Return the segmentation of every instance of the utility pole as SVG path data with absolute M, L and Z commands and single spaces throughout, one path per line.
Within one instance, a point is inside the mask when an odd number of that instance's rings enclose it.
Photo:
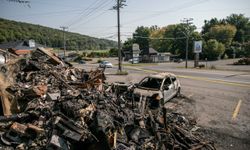
M 189 29 L 188 29 L 190 24 L 192 24 L 192 22 L 190 22 L 194 19 L 192 18 L 183 18 L 185 19 L 181 20 L 183 23 L 187 25 L 186 30 L 185 37 L 186 35 L 186 49 L 185 54 L 186 52 L 185 57 L 185 68 L 189 67 L 188 66 L 188 46 L 190 33 Z
M 121 64 L 121 48 L 120 33 L 120 0 L 117 0 L 117 18 L 118 32 L 118 58 L 119 56 L 118 61 L 118 72 L 121 72 L 122 71 Z
M 68 30 L 68 27 L 64 26 L 59 27 L 62 28 L 63 32 L 63 36 L 64 44 L 64 59 L 66 55 L 66 43 L 65 32 L 67 28 Z
M 120 32 L 120 8 L 124 8 L 122 7 L 127 5 L 123 4 L 127 1 L 125 0 L 116 0 L 117 2 L 118 3 L 114 6 L 113 7 L 112 9 L 117 11 L 117 19 L 118 35 L 118 72 L 121 72 L 122 70 L 122 66 L 121 68 L 122 63 L 121 48 Z

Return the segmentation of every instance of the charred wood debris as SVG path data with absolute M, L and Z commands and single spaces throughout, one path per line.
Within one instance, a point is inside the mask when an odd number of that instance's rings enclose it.
M 146 149 L 150 150 L 179 149 L 215 149 L 213 142 L 207 140 L 200 134 L 193 131 L 196 123 L 180 114 L 172 112 L 163 107 L 152 110 L 144 104 L 142 108 L 140 103 L 132 99 L 130 90 L 118 93 L 116 88 L 112 86 L 105 86 L 105 80 L 104 69 L 98 69 L 88 72 L 83 69 L 74 68 L 71 64 L 63 61 L 51 52 L 39 47 L 28 56 L 11 61 L 1 67 L 0 82 L 0 87 L 1 107 L 3 114 L 0 118 L 0 149 L 57 149 L 61 150 L 76 149 L 103 149 L 126 150 L 142 150 Z

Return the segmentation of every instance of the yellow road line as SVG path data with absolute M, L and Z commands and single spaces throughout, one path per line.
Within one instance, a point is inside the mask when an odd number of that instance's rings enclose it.
M 236 119 L 237 116 L 239 112 L 242 101 L 243 100 L 239 100 L 237 106 L 236 106 L 232 115 L 232 120 Z
M 149 70 L 147 70 L 135 67 L 130 67 L 126 66 L 126 68 L 137 70 L 146 72 L 151 73 L 159 73 L 157 71 Z
M 177 75 L 177 77 L 181 78 L 185 78 L 189 79 L 198 80 L 210 82 L 221 84 L 230 85 L 235 86 L 246 87 L 250 88 L 250 85 L 248 84 L 243 84 L 234 82 L 226 81 L 218 79 L 212 79 L 201 77 L 187 76 L 181 75 Z M 151 70 L 147 69 L 143 69 L 135 67 L 126 67 L 132 69 L 146 72 L 150 73 L 154 73 L 163 72 L 161 71 Z
M 246 84 L 243 84 L 234 82 L 226 81 L 218 79 L 211 79 L 200 77 L 186 76 L 185 76 L 180 75 L 176 77 L 185 78 L 204 81 L 210 82 L 223 84 L 235 86 L 247 87 L 250 88 L 250 85 Z

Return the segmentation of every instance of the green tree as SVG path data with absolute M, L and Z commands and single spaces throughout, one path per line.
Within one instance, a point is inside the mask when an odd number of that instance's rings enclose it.
M 183 58 L 185 58 L 186 40 L 187 36 L 189 37 L 189 41 L 188 45 L 189 49 L 188 48 L 189 58 L 192 58 L 193 56 L 192 48 L 193 46 L 193 41 L 196 40 L 196 34 L 194 34 L 194 31 L 196 27 L 192 25 L 181 24 L 178 24 L 174 25 L 170 25 L 166 30 L 165 34 L 165 38 L 171 37 L 175 38 L 167 41 L 170 41 L 168 42 L 170 46 L 170 52 L 173 54 L 178 55 Z
M 112 57 L 117 57 L 118 55 L 118 49 L 116 48 L 111 48 L 109 51 L 109 56 Z
M 224 53 L 225 49 L 225 48 L 224 44 L 223 44 L 219 42 L 215 39 L 211 39 L 209 40 L 205 43 L 204 50 L 204 57 L 209 59 L 210 60 L 214 60 L 218 58 Z
M 161 40 L 164 38 L 164 34 L 166 29 L 166 27 L 162 27 L 164 28 L 159 28 L 152 30 L 151 29 L 150 38 L 150 47 L 154 47 L 153 48 L 158 50 L 160 52 L 164 51 L 164 42 L 166 42 L 165 40 Z
M 49 46 L 56 47 L 58 48 L 63 47 L 63 35 L 61 30 L 54 29 L 37 25 L 13 21 L 5 20 L 7 19 L 1 19 L 0 17 L 0 44 L 6 42 L 24 40 L 33 39 L 38 43 L 43 44 Z M 77 44 L 81 47 L 85 49 L 89 48 L 94 49 L 105 49 L 115 47 L 117 46 L 117 42 L 112 41 L 104 39 L 100 39 L 87 36 L 75 33 L 68 32 L 66 33 L 67 43 L 67 49 L 76 49 L 78 45 Z M 75 43 L 77 39 L 78 43 Z
M 229 47 L 230 46 L 233 39 L 237 30 L 235 26 L 231 25 L 216 25 L 212 27 L 211 27 L 208 34 L 210 39 L 215 39 L 219 42 L 223 43 L 226 47 Z
M 160 52 L 170 52 L 173 54 L 178 55 L 183 58 L 185 57 L 186 40 L 186 36 L 189 35 L 189 55 L 191 59 L 193 55 L 192 49 L 193 45 L 193 41 L 202 39 L 199 33 L 198 32 L 194 32 L 195 28 L 195 26 L 183 24 L 175 24 L 173 25 L 169 25 L 165 27 L 159 28 L 155 30 L 151 31 L 150 36 L 150 46 L 151 46 Z
M 135 41 L 131 38 L 128 38 L 124 43 L 122 47 L 123 52 L 124 51 L 128 51 L 132 50 L 132 46 L 134 42 Z
M 141 50 L 146 51 L 148 51 L 149 47 L 149 41 L 150 29 L 148 27 L 140 26 L 141 27 L 137 27 L 137 29 L 136 29 L 134 34 L 133 32 L 133 39 L 134 43 L 140 44 L 139 45 Z
M 243 46 L 244 50 L 244 54 L 245 56 L 250 58 L 250 41 L 249 41 L 245 43 L 244 44 Z
M 249 23 L 249 18 L 245 17 L 243 14 L 233 14 L 229 16 L 226 19 L 227 23 L 228 23 L 235 26 L 237 30 L 237 31 L 234 37 L 234 41 L 241 42 L 239 43 L 243 42 L 244 39 L 243 39 L 246 34 Z
M 211 28 L 216 25 L 225 25 L 226 23 L 226 21 L 224 20 L 218 20 L 217 18 L 213 18 L 209 20 L 205 20 L 204 22 L 204 25 L 203 25 L 201 33 L 204 35 L 205 34 L 208 32 L 209 32 L 210 28 Z

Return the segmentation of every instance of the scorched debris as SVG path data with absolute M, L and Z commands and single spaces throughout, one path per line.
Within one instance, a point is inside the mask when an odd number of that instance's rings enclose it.
M 111 87 L 105 87 L 104 81 L 105 81 L 104 69 L 98 69 L 88 72 L 84 70 L 72 67 L 72 65 L 61 60 L 52 53 L 42 48 L 38 48 L 29 56 L 9 62 L 1 67 L 0 82 L 0 92 L 3 116 L 0 116 L 0 149 L 58 149 L 62 150 L 75 149 L 106 149 L 129 150 L 136 150 L 153 149 L 157 150 L 172 149 L 215 149 L 212 142 L 208 141 L 204 141 L 194 135 L 190 130 L 192 127 L 192 123 L 181 115 L 170 112 L 166 109 L 162 108 L 155 110 L 148 108 L 137 107 L 137 102 L 127 96 L 129 91 L 120 94 L 114 93 Z

